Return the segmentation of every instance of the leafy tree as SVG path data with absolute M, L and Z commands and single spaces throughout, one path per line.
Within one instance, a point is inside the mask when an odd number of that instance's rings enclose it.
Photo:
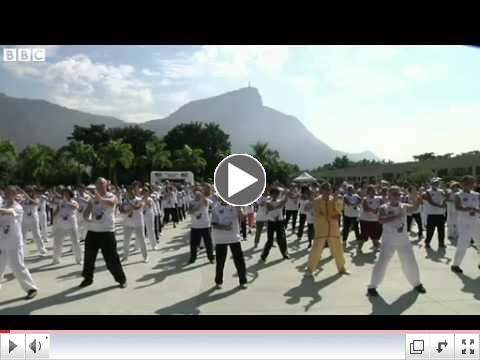
M 177 150 L 174 153 L 173 169 L 178 171 L 187 170 L 194 172 L 194 174 L 203 174 L 208 162 L 203 158 L 203 149 L 193 149 L 188 145 L 184 145 L 183 149 Z
M 149 169 L 150 171 L 167 169 L 171 167 L 172 163 L 170 159 L 171 155 L 170 151 L 166 149 L 166 143 L 155 136 L 151 141 L 147 142 L 145 146 L 146 150 L 146 156 L 149 161 L 150 168 Z
M 414 160 L 419 161 L 431 160 L 436 158 L 436 156 L 434 152 L 428 152 L 426 153 L 425 153 L 413 156 Z
M 68 164 L 74 172 L 76 176 L 74 181 L 79 185 L 82 181 L 82 176 L 86 173 L 91 173 L 92 166 L 96 164 L 97 156 L 92 145 L 86 144 L 83 141 L 71 140 L 68 145 L 59 150 L 59 155 L 63 161 L 62 165 Z M 68 170 L 67 173 L 72 174 Z
M 267 177 L 267 184 L 279 183 L 286 184 L 290 182 L 292 176 L 300 171 L 297 165 L 294 165 L 280 160 L 279 152 L 270 148 L 269 147 L 268 143 L 262 142 L 258 142 L 251 146 L 253 152 L 251 155 L 261 162 L 265 170 Z
M 97 151 L 108 142 L 111 138 L 109 133 L 105 125 L 90 125 L 90 127 L 84 127 L 75 125 L 73 130 L 72 135 L 67 138 L 69 140 L 73 140 L 80 141 L 84 143 L 92 146 L 95 151 Z
M 8 184 L 12 178 L 16 169 L 17 163 L 17 153 L 14 145 L 12 141 L 8 140 L 2 140 L 0 137 L 0 186 L 4 186 Z
M 137 125 L 124 127 L 112 128 L 106 130 L 109 140 L 117 140 L 122 139 L 124 143 L 128 143 L 131 145 L 133 154 L 136 156 L 146 155 L 146 149 L 145 144 L 149 142 L 154 140 L 155 136 L 154 132 L 150 130 L 144 129 Z
M 114 184 L 118 184 L 117 177 L 117 172 L 119 167 L 124 167 L 122 168 L 127 169 L 132 166 L 134 159 L 134 155 L 132 151 L 131 145 L 120 140 L 110 140 L 108 143 L 99 149 L 98 155 L 102 165 L 107 169 L 109 178 L 113 181 Z
M 56 153 L 56 150 L 44 145 L 34 144 L 26 147 L 19 155 L 20 167 L 19 171 L 24 182 L 30 184 L 34 183 L 38 185 L 43 184 L 48 182 L 49 178 L 53 171 Z
M 181 124 L 173 128 L 165 135 L 164 140 L 169 150 L 173 153 L 178 150 L 182 150 L 187 143 L 193 149 L 201 149 L 203 153 L 202 157 L 208 162 L 202 172 L 197 175 L 203 178 L 212 178 L 217 165 L 223 158 L 231 153 L 231 144 L 228 135 L 220 128 L 218 124 L 212 123 L 193 122 L 186 124 Z

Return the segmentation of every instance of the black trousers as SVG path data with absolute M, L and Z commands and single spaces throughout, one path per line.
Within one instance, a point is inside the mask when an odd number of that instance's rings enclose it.
M 276 235 L 275 239 L 279 247 L 281 253 L 284 258 L 287 254 L 287 247 L 285 229 L 283 220 L 281 221 L 267 221 L 267 241 L 261 256 L 262 260 L 266 260 L 273 245 L 274 239 L 274 235 Z
M 206 228 L 198 229 L 191 228 L 190 239 L 190 262 L 196 261 L 197 257 L 197 250 L 200 245 L 202 237 L 203 238 L 207 254 L 208 260 L 213 261 L 214 259 L 213 248 L 210 228 Z
M 436 228 L 437 230 L 439 244 L 443 245 L 445 237 L 445 215 L 427 215 L 426 236 L 425 240 L 426 244 L 430 244 Z
M 186 216 L 185 205 L 181 205 L 183 206 L 179 207 L 179 211 L 181 215 L 183 221 L 184 220 L 186 219 Z
M 411 230 L 411 226 L 414 219 L 416 223 L 418 228 L 418 232 L 419 236 L 423 236 L 423 228 L 421 214 L 419 213 L 415 214 L 409 215 L 407 217 L 407 231 L 410 232 Z
M 117 245 L 114 232 L 96 232 L 88 231 L 86 236 L 85 243 L 84 263 L 82 276 L 88 281 L 93 281 L 95 265 L 95 262 L 100 249 L 106 264 L 107 268 L 113 276 L 116 282 L 121 284 L 126 282 L 126 277 L 121 264 L 117 249 Z
M 347 241 L 350 230 L 351 229 L 355 232 L 356 239 L 360 239 L 359 225 L 358 220 L 356 217 L 348 217 L 344 215 L 343 220 L 343 227 L 342 231 L 343 241 L 345 242 Z
M 297 234 L 297 236 L 300 240 L 301 239 L 303 235 L 304 228 L 306 221 L 306 214 L 300 214 L 299 219 L 299 226 Z
M 225 244 L 217 244 L 215 248 L 216 258 L 216 270 L 215 283 L 219 285 L 223 284 L 223 273 L 226 260 L 227 256 L 228 248 L 229 246 L 232 253 L 234 263 L 239 277 L 239 281 L 241 285 L 247 283 L 246 274 L 246 267 L 243 253 L 240 242 Z
M 296 226 L 297 217 L 298 213 L 298 210 L 286 210 L 285 225 L 286 230 L 291 217 L 292 219 L 292 230 L 294 233 Z
M 48 207 L 47 210 L 47 223 L 50 223 L 48 224 L 53 225 L 53 207 Z
M 254 241 L 258 246 L 258 242 L 259 244 L 261 234 L 264 228 L 267 223 L 266 221 L 256 221 L 255 239 Z
M 247 216 L 243 216 L 242 220 L 240 226 L 241 224 L 241 230 L 242 238 L 245 239 L 247 238 Z
M 314 230 L 314 224 L 308 224 L 307 227 L 307 234 L 310 247 L 311 245 L 315 235 Z
M 178 213 L 176 208 L 165 208 L 164 211 L 164 224 L 168 223 L 170 220 L 171 219 L 174 223 L 178 223 Z
M 161 232 L 161 225 L 162 227 L 161 220 L 161 216 L 159 215 L 155 215 L 154 220 L 154 228 L 156 240 L 159 240 L 159 235 Z

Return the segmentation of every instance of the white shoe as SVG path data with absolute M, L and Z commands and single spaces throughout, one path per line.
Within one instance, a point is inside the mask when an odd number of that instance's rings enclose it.
M 150 261 L 149 257 L 146 257 L 143 261 L 144 263 L 148 263 Z

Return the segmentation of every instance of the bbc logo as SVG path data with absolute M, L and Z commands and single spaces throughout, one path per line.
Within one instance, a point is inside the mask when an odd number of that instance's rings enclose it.
M 42 62 L 46 61 L 46 48 L 3 48 L 3 62 Z

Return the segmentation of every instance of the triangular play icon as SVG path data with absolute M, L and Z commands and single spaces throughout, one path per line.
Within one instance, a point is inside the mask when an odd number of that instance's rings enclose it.
M 258 181 L 258 178 L 251 175 L 245 171 L 230 163 L 228 163 L 228 197 L 230 197 L 250 186 Z
M 18 347 L 18 345 L 17 345 L 13 342 L 10 340 L 9 341 L 9 353 L 11 353 L 14 349 Z

